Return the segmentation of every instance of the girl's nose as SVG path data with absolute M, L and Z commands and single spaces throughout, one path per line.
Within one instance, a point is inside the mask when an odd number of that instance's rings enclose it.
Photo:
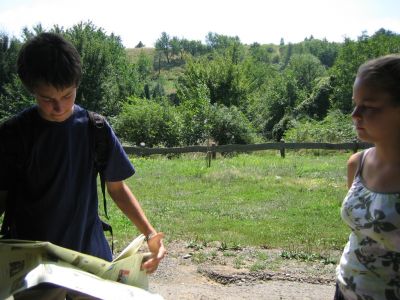
M 357 106 L 356 105 L 351 114 L 352 119 L 353 118 L 361 118 L 361 108 Z

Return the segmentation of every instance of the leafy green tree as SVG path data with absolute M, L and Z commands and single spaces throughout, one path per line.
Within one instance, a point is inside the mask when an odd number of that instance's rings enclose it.
M 33 96 L 24 88 L 20 80 L 17 75 L 13 75 L 11 81 L 2 86 L 2 93 L 0 93 L 0 123 L 5 120 L 21 111 L 35 103 Z
M 309 117 L 314 119 L 319 120 L 323 119 L 326 115 L 330 107 L 330 101 L 329 99 L 333 89 L 331 79 L 332 78 L 328 76 L 319 78 L 316 83 L 311 94 L 302 102 L 294 109 L 293 113 L 296 118 Z
M 181 104 L 177 107 L 181 120 L 180 140 L 183 145 L 192 145 L 203 144 L 210 136 L 210 121 L 211 107 L 208 88 L 204 85 L 199 85 L 196 91 L 199 93 L 191 99 L 184 99 Z
M 263 93 L 265 87 L 269 85 L 271 81 L 279 72 L 277 66 L 271 63 L 267 62 L 261 62 L 258 58 L 251 55 L 246 57 L 246 59 L 242 62 L 240 66 L 243 73 L 246 79 L 248 87 L 248 92 L 252 94 L 254 93 L 256 94 Z
M 181 58 L 183 58 L 183 53 L 187 53 L 193 56 L 199 56 L 203 54 L 207 53 L 207 46 L 203 45 L 200 41 L 191 40 L 183 39 L 181 41 L 182 48 L 181 49 L 182 53 L 181 54 Z
M 308 93 L 310 93 L 315 83 L 315 80 L 321 77 L 326 75 L 326 69 L 321 63 L 318 58 L 310 54 L 294 54 L 291 58 L 289 62 L 285 71 L 291 72 L 296 80 L 297 84 L 299 88 L 304 90 Z
M 249 48 L 249 52 L 251 56 L 254 60 L 258 62 L 267 64 L 272 62 L 273 55 L 277 53 L 273 45 L 261 45 L 257 43 L 252 43 Z
M 249 84 L 243 70 L 243 64 L 237 62 L 236 52 L 234 49 L 226 55 L 215 54 L 212 60 L 203 57 L 203 58 L 188 61 L 184 73 L 178 80 L 178 94 L 187 99 L 195 99 L 194 96 L 198 94 L 197 89 L 199 84 L 207 86 L 209 93 L 211 103 L 219 103 L 228 106 L 234 105 L 239 106 L 246 98 L 249 91 Z
M 139 43 L 134 47 L 137 48 L 143 48 L 146 46 L 141 42 L 143 41 L 139 41 Z
M 0 33 L 0 94 L 5 93 L 5 86 L 13 81 L 14 77 L 17 73 L 16 67 L 16 63 L 18 54 L 21 44 L 15 37 L 11 37 L 4 33 Z
M 364 32 L 355 42 L 347 38 L 339 50 L 338 56 L 333 67 L 328 71 L 333 77 L 334 88 L 331 98 L 331 106 L 348 114 L 352 109 L 352 88 L 358 68 L 362 64 L 368 60 L 384 55 L 394 53 L 400 53 L 400 35 L 383 29 L 381 29 L 370 37 Z
M 280 140 L 280 136 L 273 136 L 274 127 L 280 125 L 277 125 L 284 116 L 291 113 L 296 99 L 296 82 L 294 77 L 289 73 L 282 74 L 277 72 L 275 75 L 270 77 L 267 84 L 263 88 L 262 92 L 253 94 L 250 98 L 250 103 L 247 112 L 247 114 L 254 125 L 257 132 L 263 136 L 267 140 L 275 139 Z
M 90 22 L 84 23 L 81 22 L 62 33 L 74 44 L 81 56 L 83 73 L 81 84 L 77 94 L 77 103 L 88 109 L 100 112 L 108 116 L 114 116 L 119 113 L 126 98 L 131 95 L 139 95 L 143 92 L 143 87 L 139 79 L 139 75 L 134 66 L 128 59 L 120 38 L 113 34 L 107 35 L 102 28 L 98 28 Z
M 294 44 L 290 43 L 287 45 L 282 45 L 279 47 L 279 51 L 281 59 L 280 59 L 282 64 L 281 69 L 287 68 L 286 67 L 288 63 L 289 63 L 290 59 L 293 54 L 293 45 Z
M 160 52 L 164 53 L 165 56 L 168 64 L 170 63 L 171 47 L 170 41 L 171 41 L 170 37 L 166 32 L 162 32 L 161 37 L 156 41 L 155 46 L 156 50 Z
M 371 54 L 364 50 L 365 45 L 361 45 L 360 42 L 353 41 L 349 39 L 346 39 L 344 44 L 339 52 L 338 57 L 333 67 L 330 71 L 333 77 L 334 83 L 334 90 L 331 97 L 331 106 L 341 110 L 346 113 L 350 112 L 352 108 L 351 97 L 352 99 L 352 87 L 358 67 L 369 58 Z M 365 44 L 365 40 L 361 43 Z
M 322 40 L 311 38 L 303 42 L 305 48 L 307 52 L 313 55 L 318 58 L 323 65 L 328 68 L 332 67 L 336 59 L 340 47 L 338 43 L 329 42 L 325 39 Z
M 182 44 L 180 39 L 175 36 L 170 40 L 169 45 L 170 43 L 171 56 L 178 56 L 180 55 L 181 60 L 183 55 L 182 56 L 183 49 Z
M 4 33 L 0 33 L 0 122 L 8 118 L 34 103 L 33 98 L 28 91 L 25 90 L 17 75 L 16 63 L 19 50 L 22 44 L 19 40 Z
M 166 95 L 163 82 L 163 78 L 161 76 L 155 83 L 152 90 L 152 98 L 154 99 L 158 98 L 162 98 Z
M 209 32 L 206 37 L 206 45 L 210 48 L 214 50 L 222 50 L 227 49 L 231 47 L 236 44 L 236 45 L 241 44 L 240 40 L 238 36 L 232 37 L 215 33 Z
M 145 81 L 151 76 L 153 69 L 153 60 L 151 56 L 147 54 L 146 53 L 145 51 L 141 50 L 138 56 L 138 58 L 135 64 L 137 72 L 138 72 L 139 78 L 141 81 Z
M 29 28 L 25 26 L 22 30 L 23 43 L 30 39 L 39 34 L 45 32 L 45 30 L 42 25 L 43 24 L 39 23 L 34 26 L 33 26 L 31 30 Z M 60 33 L 60 27 L 56 25 L 55 27 L 54 25 L 54 31 L 58 33 Z

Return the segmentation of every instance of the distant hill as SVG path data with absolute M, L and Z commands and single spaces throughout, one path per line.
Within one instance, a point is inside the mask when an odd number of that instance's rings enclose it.
M 144 53 L 151 59 L 153 66 L 152 74 L 149 81 L 150 85 L 161 84 L 166 96 L 176 93 L 176 84 L 180 76 L 184 71 L 186 61 L 179 58 L 181 57 L 173 57 L 169 64 L 162 53 L 160 62 L 155 47 L 144 47 L 142 48 L 125 48 L 128 57 L 132 63 L 136 63 L 141 52 Z M 268 52 L 270 57 L 275 57 L 279 62 L 280 50 L 279 52 L 280 47 L 278 45 L 270 44 L 264 44 L 266 45 L 261 45 L 264 50 Z M 244 45 L 245 55 L 248 55 L 251 50 L 251 45 Z M 203 55 L 208 56 L 209 52 Z
M 143 51 L 148 55 L 151 57 L 153 57 L 155 53 L 155 48 L 147 47 L 143 47 L 145 48 L 126 48 L 126 52 L 128 56 L 131 60 L 134 63 L 141 52 L 142 51 Z

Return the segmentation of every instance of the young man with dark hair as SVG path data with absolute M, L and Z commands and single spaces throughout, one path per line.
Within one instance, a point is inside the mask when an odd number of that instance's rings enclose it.
M 112 260 L 112 253 L 103 232 L 102 223 L 98 215 L 97 172 L 94 160 L 93 142 L 89 126 L 90 119 L 87 110 L 75 104 L 76 93 L 80 82 L 82 73 L 80 56 L 74 46 L 57 34 L 49 33 L 42 33 L 27 42 L 21 49 L 18 59 L 18 74 L 23 84 L 35 97 L 37 104 L 23 111 L 0 126 L 0 196 L 7 197 L 5 214 L 2 231 L 6 238 L 49 241 L 57 245 L 99 257 L 108 260 Z M 153 255 L 142 267 L 149 273 L 154 272 L 166 252 L 162 242 L 163 234 L 157 233 L 146 217 L 138 202 L 124 181 L 134 174 L 134 169 L 111 127 L 105 122 L 108 141 L 108 157 L 104 172 L 104 176 L 108 193 L 121 210 L 147 239 L 148 246 Z M 37 297 L 43 299 L 46 292 L 57 290 L 57 295 L 65 298 L 67 292 L 61 289 L 37 288 Z

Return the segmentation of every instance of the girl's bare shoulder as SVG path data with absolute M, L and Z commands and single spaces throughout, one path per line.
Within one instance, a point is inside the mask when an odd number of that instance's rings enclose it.
M 347 165 L 348 169 L 353 169 L 353 170 L 357 169 L 358 166 L 360 162 L 361 158 L 363 154 L 363 152 L 358 152 L 356 153 L 351 155 L 347 162 Z

